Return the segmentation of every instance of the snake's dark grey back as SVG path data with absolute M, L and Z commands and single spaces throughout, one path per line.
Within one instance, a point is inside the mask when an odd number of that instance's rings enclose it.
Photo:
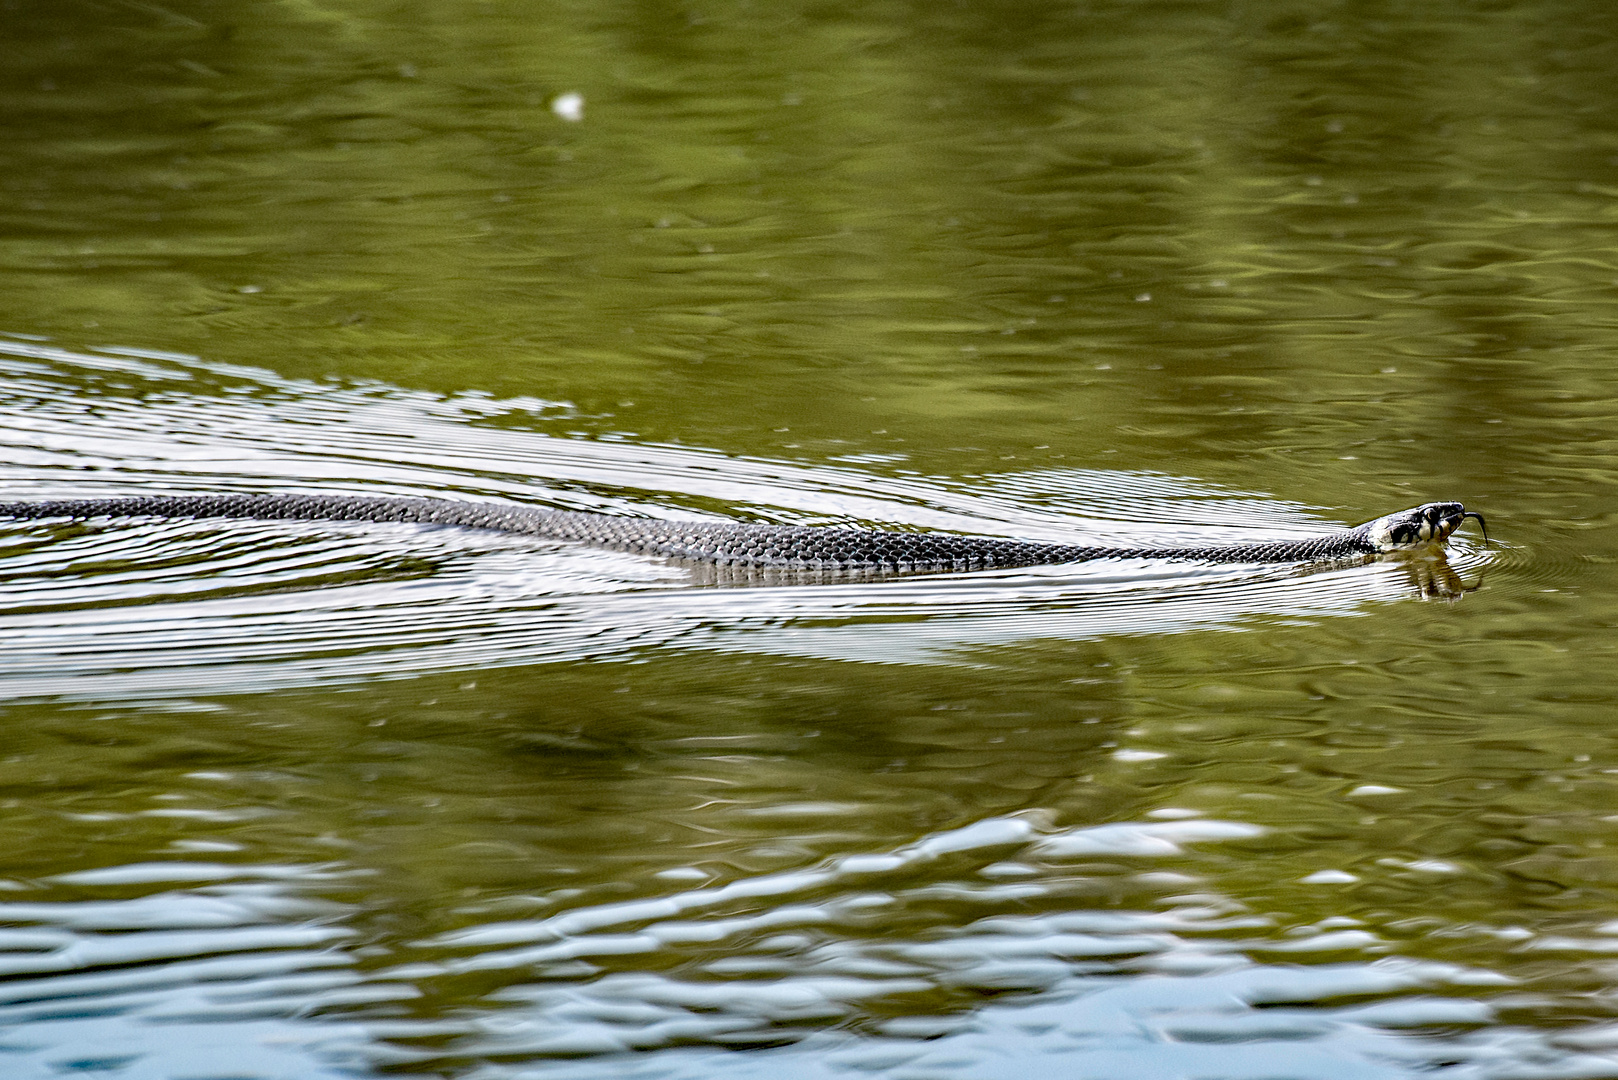
M 1301 562 L 1348 558 L 1376 553 L 1364 526 L 1300 540 L 1202 547 L 1134 548 L 1077 546 L 933 533 L 904 533 L 841 528 L 686 522 L 560 511 L 511 505 L 436 499 L 272 494 L 266 495 L 159 496 L 0 503 L 0 519 L 158 518 L 229 518 L 429 523 L 537 535 L 671 558 L 724 565 L 819 570 L 962 570 L 1064 563 L 1111 558 L 1145 558 L 1225 562 Z

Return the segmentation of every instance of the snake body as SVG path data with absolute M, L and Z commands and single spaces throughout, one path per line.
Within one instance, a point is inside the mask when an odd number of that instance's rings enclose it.
M 267 495 L 136 496 L 123 498 L 0 502 L 0 517 L 23 520 L 114 518 L 229 518 L 267 520 L 410 522 L 497 530 L 573 541 L 674 559 L 730 566 L 823 570 L 968 570 L 1132 558 L 1238 563 L 1308 562 L 1362 558 L 1384 552 L 1443 542 L 1465 517 L 1483 518 L 1455 503 L 1432 503 L 1331 533 L 1292 540 L 1193 547 L 1114 547 L 1070 545 L 937 533 L 911 533 L 840 528 L 676 521 L 553 510 L 516 505 L 439 499 L 325 495 L 271 494 Z

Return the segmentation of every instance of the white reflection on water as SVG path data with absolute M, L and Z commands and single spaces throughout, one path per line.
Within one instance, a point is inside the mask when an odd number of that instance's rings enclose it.
M 1196 877 L 1164 874 L 1154 908 L 1031 908 L 1071 887 L 1063 861 L 1106 853 L 1149 882 L 1154 859 L 1194 871 L 1197 849 L 1262 834 L 1254 825 L 1213 820 L 1122 822 L 1052 831 L 1038 813 L 987 818 L 884 853 L 848 853 L 807 869 L 742 878 L 722 886 L 581 907 L 530 920 L 483 924 L 417 944 L 420 960 L 369 969 L 355 933 L 335 924 L 354 912 L 317 894 L 344 875 L 339 867 L 171 862 L 101 868 L 55 879 L 82 892 L 79 901 L 0 903 L 0 919 L 14 927 L 0 936 L 0 1028 L 9 1028 L 8 1063 L 33 1075 L 101 1069 L 136 1075 L 340 1076 L 387 1066 L 504 1080 L 531 1077 L 704 1077 L 723 1059 L 727 1075 L 820 1078 L 881 1071 L 891 1076 L 1067 1077 L 1259 1076 L 1405 1078 L 1439 1067 L 1460 1077 L 1548 1075 L 1537 1065 L 1553 1061 L 1558 1075 L 1603 1075 L 1602 1029 L 1563 1030 L 1553 1048 L 1542 1034 L 1500 1024 L 1489 998 L 1511 982 L 1489 971 L 1386 954 L 1401 947 L 1365 930 L 1331 947 L 1354 959 L 1299 968 L 1254 961 L 1274 946 L 1272 921 L 1210 892 L 1184 892 Z M 477 1012 L 417 1019 L 398 1008 L 465 974 L 506 977 Z M 1042 880 L 1004 885 L 974 881 L 1008 858 L 1045 866 Z M 934 918 L 940 897 L 968 898 L 980 915 L 955 925 Z M 983 996 L 975 1009 L 925 1007 L 938 994 Z M 913 926 L 906 936 L 864 933 L 873 916 Z M 789 1045 L 739 1056 L 723 1047 Z M 844 1033 L 838 1024 L 864 1016 L 863 1029 Z M 1435 1026 L 1449 1029 L 1442 1040 L 1420 1037 Z
M 330 867 L 250 867 L 200 863 L 171 863 L 106 868 L 54 879 L 93 894 L 104 888 L 112 895 L 74 902 L 0 902 L 0 921 L 15 928 L 0 933 L 0 1026 L 6 1076 L 52 1076 L 75 1073 L 160 1077 L 225 1075 L 324 1078 L 353 1074 L 339 1067 L 370 1040 L 363 1027 L 338 1021 L 313 1027 L 304 1019 L 312 1013 L 416 996 L 410 986 L 367 980 L 341 948 L 354 932 L 328 923 L 346 909 L 298 890 L 339 876 Z M 132 897 L 120 894 L 136 886 L 177 882 L 189 886 Z
M 0 634 L 8 641 L 0 689 L 7 698 L 149 696 L 263 689 L 550 660 L 625 659 L 654 647 L 882 662 L 947 662 L 972 647 L 1025 640 L 1239 628 L 1249 619 L 1341 616 L 1413 594 L 1408 570 L 1381 563 L 1316 571 L 1122 561 L 953 575 L 735 589 L 695 589 L 703 574 L 646 559 L 531 538 L 407 526 L 231 522 L 99 523 L 93 531 L 23 523 L 0 530 Z M 493 417 L 566 411 L 556 403 L 436 396 L 378 385 L 334 386 L 142 350 L 110 349 L 99 356 L 30 343 L 0 342 L 0 493 L 17 498 L 112 495 L 141 491 L 323 491 L 511 499 L 560 507 L 668 517 L 742 513 L 788 523 L 853 522 L 1055 540 L 1163 544 L 1304 535 L 1322 526 L 1299 507 L 1154 474 L 1076 470 L 949 481 L 917 476 L 873 476 L 854 468 L 732 457 L 701 449 L 566 438 L 484 425 Z

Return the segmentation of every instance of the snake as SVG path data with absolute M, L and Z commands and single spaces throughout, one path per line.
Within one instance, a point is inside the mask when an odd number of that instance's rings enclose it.
M 1488 543 L 1484 518 L 1457 502 L 1432 502 L 1320 535 L 1284 540 L 1201 546 L 1137 547 L 1075 545 L 946 533 L 888 531 L 837 527 L 667 520 L 441 498 L 284 494 L 213 494 L 209 495 L 160 495 L 0 502 L 0 519 L 230 519 L 417 523 L 491 530 L 571 541 L 681 561 L 727 566 L 826 571 L 958 571 L 1124 559 L 1178 560 L 1218 563 L 1306 563 L 1360 559 L 1441 546 L 1466 519 L 1476 519 Z

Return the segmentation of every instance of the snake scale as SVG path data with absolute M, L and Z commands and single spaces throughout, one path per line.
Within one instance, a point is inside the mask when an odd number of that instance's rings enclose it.
M 1071 545 L 937 533 L 911 533 L 842 528 L 675 521 L 553 510 L 515 505 L 440 499 L 328 495 L 269 494 L 265 495 L 158 495 L 114 498 L 0 502 L 0 519 L 183 518 L 228 518 L 268 520 L 410 522 L 495 530 L 560 539 L 680 560 L 730 566 L 816 570 L 968 570 L 1131 558 L 1238 563 L 1313 562 L 1359 558 L 1443 543 L 1466 518 L 1484 519 L 1455 502 L 1430 503 L 1323 535 L 1280 541 L 1185 547 L 1112 547 Z

